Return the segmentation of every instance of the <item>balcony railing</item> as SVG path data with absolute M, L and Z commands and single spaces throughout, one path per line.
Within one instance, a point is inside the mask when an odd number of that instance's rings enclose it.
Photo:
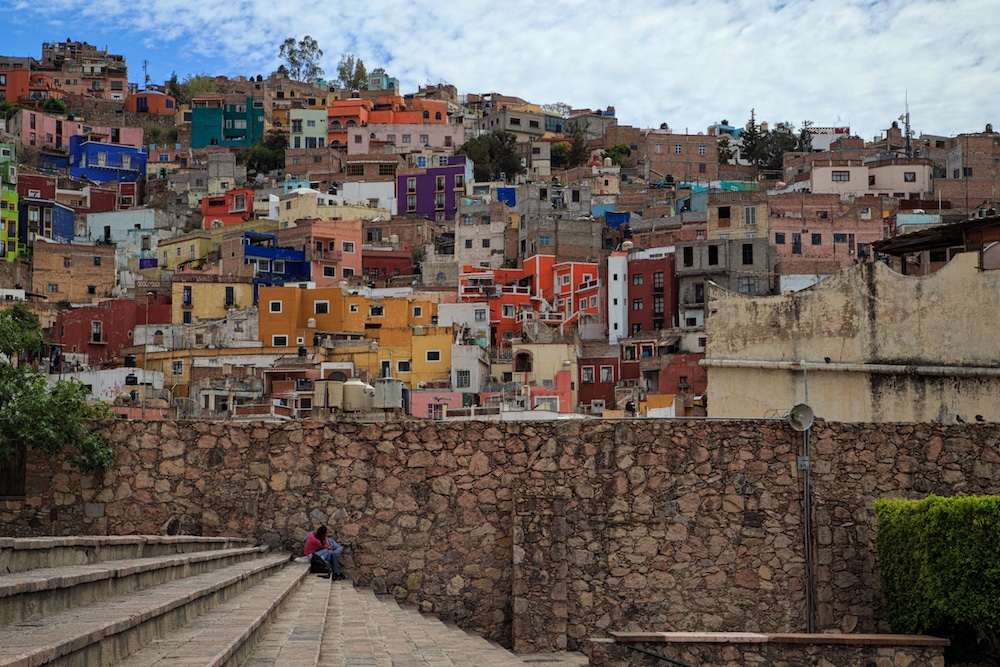
M 546 323 L 553 323 L 558 324 L 565 321 L 565 313 L 558 311 L 554 311 L 542 312 L 538 311 L 524 310 L 517 314 L 516 321 L 520 323 L 535 321 Z
M 599 286 L 599 282 L 596 278 L 591 280 L 579 283 L 577 289 L 581 291 L 584 290 L 595 288 Z

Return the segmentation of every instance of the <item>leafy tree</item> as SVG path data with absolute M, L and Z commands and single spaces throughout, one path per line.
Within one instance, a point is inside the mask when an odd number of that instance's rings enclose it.
M 516 149 L 516 137 L 512 133 L 497 130 L 471 140 L 459 147 L 456 153 L 466 155 L 474 162 L 474 179 L 481 182 L 501 179 L 501 173 L 507 179 L 511 179 L 516 175 L 527 171 L 521 162 L 521 158 Z
M 182 83 L 176 85 L 176 94 L 173 95 L 177 100 L 178 104 L 190 104 L 193 98 L 198 95 L 216 93 L 218 92 L 218 84 L 215 78 L 205 73 L 186 75 Z
M 367 86 L 367 72 L 363 61 L 352 54 L 342 54 L 339 62 L 337 66 L 337 83 L 339 87 L 347 90 L 362 89 Z
M 602 152 L 602 158 L 608 157 L 611 158 L 613 164 L 622 167 L 628 167 L 630 162 L 628 158 L 631 156 L 631 150 L 629 146 L 625 144 L 615 144 Z
M 552 144 L 550 151 L 550 157 L 551 167 L 557 169 L 563 169 L 567 165 L 570 148 L 570 144 L 565 142 L 557 142 Z
M 587 163 L 589 156 L 589 152 L 585 133 L 585 129 L 578 121 L 570 121 L 567 125 L 568 132 L 571 138 L 570 149 L 567 158 L 567 167 L 573 167 L 580 166 Z
M 759 165 L 763 139 L 763 134 L 760 127 L 756 122 L 755 115 L 755 110 L 751 108 L 751 115 L 741 136 L 742 147 L 741 152 L 741 157 L 755 166 Z
M 769 170 L 781 170 L 783 166 L 783 155 L 787 152 L 795 151 L 799 143 L 799 138 L 792 124 L 785 122 L 779 122 L 770 130 L 762 135 L 762 139 L 758 147 L 758 164 L 761 168 Z
M 147 143 L 158 143 L 160 138 L 162 135 L 162 129 L 157 126 L 153 126 L 148 128 L 144 132 L 144 137 Z
M 86 402 L 87 390 L 80 382 L 60 382 L 50 388 L 40 373 L 24 362 L 26 357 L 41 351 L 45 339 L 38 319 L 23 303 L 0 312 L 0 396 L 0 457 L 9 457 L 27 445 L 38 451 L 54 455 L 63 455 L 71 466 L 89 473 L 109 468 L 114 463 L 114 449 L 104 437 L 90 430 L 87 423 L 90 419 L 110 416 L 104 404 L 92 405 Z
M 249 177 L 268 173 L 276 169 L 284 169 L 285 149 L 287 145 L 287 137 L 279 131 L 270 130 L 264 138 L 261 143 L 250 147 L 243 157 L 247 166 Z
M 307 35 L 297 42 L 291 36 L 283 42 L 279 51 L 279 55 L 285 62 L 286 71 L 290 79 L 299 81 L 314 82 L 321 80 L 325 72 L 318 65 L 319 61 L 323 56 L 323 52 L 319 47 L 318 43 L 312 36 Z
M 813 121 L 806 120 L 802 122 L 802 126 L 800 130 L 796 150 L 802 152 L 812 152 L 812 143 L 813 135 L 808 129 L 813 125 Z
M 176 71 L 173 71 L 170 78 L 165 85 L 167 94 L 172 96 L 179 101 L 183 95 L 182 85 L 179 81 L 178 76 Z
M 728 164 L 735 154 L 729 135 L 722 135 L 718 141 L 718 160 L 719 164 Z
M 8 120 L 14 116 L 21 107 L 14 104 L 7 100 L 0 101 L 0 118 Z
M 67 103 L 60 99 L 49 97 L 43 104 L 43 110 L 48 112 L 60 114 L 65 113 L 68 108 Z
M 552 103 L 540 105 L 542 109 L 548 111 L 561 114 L 564 116 L 568 115 L 572 108 L 570 105 L 563 102 L 556 102 Z

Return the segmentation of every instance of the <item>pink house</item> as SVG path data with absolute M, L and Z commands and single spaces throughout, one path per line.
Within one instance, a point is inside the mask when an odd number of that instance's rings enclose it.
M 331 287 L 339 285 L 342 280 L 358 280 L 362 275 L 362 221 L 358 218 L 344 220 L 298 220 L 295 227 L 277 230 L 276 235 L 280 244 L 285 247 L 304 248 L 306 261 L 310 262 L 310 277 L 317 287 Z
M 21 109 L 10 121 L 9 132 L 17 137 L 21 145 L 52 149 L 57 151 L 68 152 L 70 136 L 87 134 L 107 136 L 110 142 L 139 148 L 143 148 L 143 129 L 136 127 L 108 127 L 98 126 L 75 120 L 69 120 L 68 116 L 48 114 L 28 109 Z

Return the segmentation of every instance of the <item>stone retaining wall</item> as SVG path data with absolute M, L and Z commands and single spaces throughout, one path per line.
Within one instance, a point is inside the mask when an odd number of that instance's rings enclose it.
M 0 522 L 6 535 L 177 534 L 261 536 L 288 549 L 298 548 L 309 524 L 325 521 L 348 547 L 344 564 L 356 582 L 386 591 L 522 651 L 580 647 L 587 639 L 613 630 L 799 632 L 805 629 L 801 479 L 795 465 L 803 437 L 777 421 L 604 421 L 511 423 L 445 422 L 252 424 L 196 422 L 116 423 L 104 426 L 119 445 L 117 467 L 98 478 L 52 467 L 31 454 L 27 498 L 0 500 Z M 812 492 L 819 630 L 830 632 L 883 632 L 873 549 L 873 502 L 877 497 L 1000 493 L 1000 462 L 996 425 L 868 425 L 819 423 L 812 431 Z

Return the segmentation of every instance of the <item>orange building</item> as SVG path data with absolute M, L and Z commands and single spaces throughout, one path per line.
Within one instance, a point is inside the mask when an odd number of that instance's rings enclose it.
M 126 111 L 133 113 L 145 113 L 163 115 L 174 115 L 177 111 L 177 104 L 175 98 L 162 92 L 155 90 L 145 90 L 127 96 L 125 101 Z
M 62 91 L 56 88 L 53 78 L 50 74 L 39 72 L 33 72 L 27 69 L 9 69 L 0 71 L 0 101 L 7 101 L 13 104 L 21 104 L 33 102 L 43 103 L 47 98 L 62 98 L 64 95 Z
M 447 124 L 447 102 L 435 100 L 415 99 L 408 101 L 395 93 L 387 93 L 372 100 L 359 97 L 332 101 L 328 109 L 329 145 L 335 147 L 348 145 L 348 128 L 363 127 L 373 124 Z

